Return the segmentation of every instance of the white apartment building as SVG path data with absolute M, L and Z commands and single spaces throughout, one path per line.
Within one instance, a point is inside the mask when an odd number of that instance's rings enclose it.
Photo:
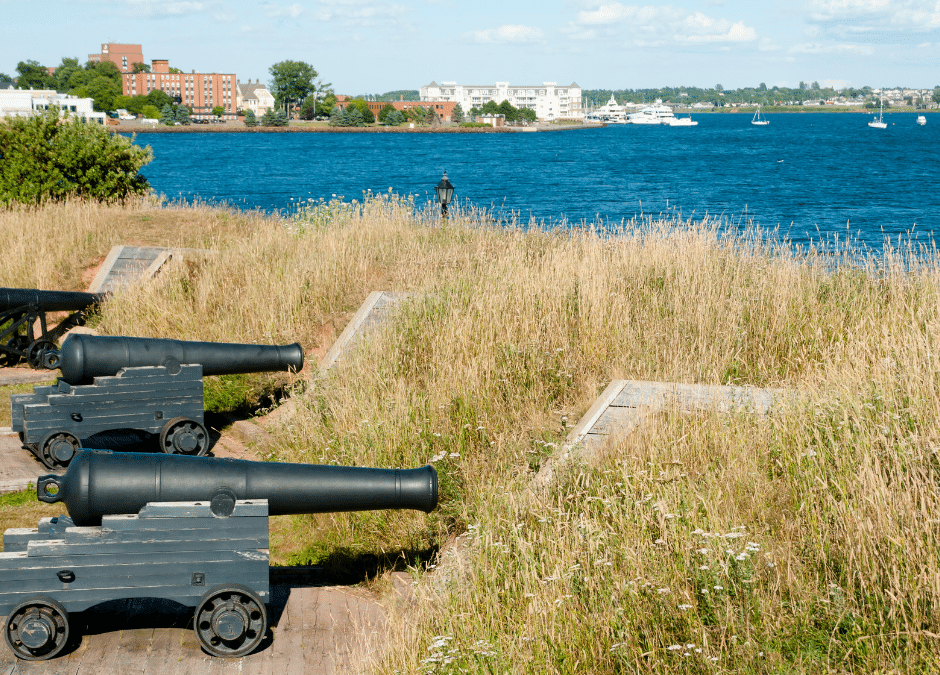
M 550 121 L 560 119 L 583 119 L 582 98 L 581 87 L 575 83 L 565 86 L 559 86 L 554 82 L 545 82 L 540 85 L 513 85 L 507 82 L 497 82 L 493 85 L 460 85 L 455 82 L 442 82 L 440 85 L 433 81 L 420 89 L 420 100 L 430 102 L 457 102 L 466 114 L 472 108 L 480 108 L 490 100 L 498 104 L 505 100 L 515 107 L 533 109 L 540 120 Z
M 93 122 L 104 126 L 106 117 L 105 113 L 93 111 L 93 98 L 80 98 L 72 95 L 60 93 L 53 90 L 13 89 L 0 89 L 0 118 L 21 116 L 27 117 L 44 112 L 50 108 L 54 108 L 66 113 L 84 122 Z

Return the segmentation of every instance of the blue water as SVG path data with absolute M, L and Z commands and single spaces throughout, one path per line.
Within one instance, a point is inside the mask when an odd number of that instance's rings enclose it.
M 242 208 L 289 211 L 308 199 L 360 199 L 365 190 L 417 195 L 418 203 L 429 199 L 445 168 L 461 202 L 491 208 L 500 219 L 516 214 L 523 224 L 533 218 L 547 225 L 601 221 L 611 226 L 642 215 L 667 214 L 684 218 L 719 217 L 732 227 L 752 222 L 799 245 L 849 236 L 877 250 L 889 235 L 895 242 L 899 234 L 926 242 L 940 229 L 940 115 L 927 115 L 927 126 L 917 126 L 914 113 L 885 114 L 888 130 L 867 128 L 871 116 L 862 114 L 788 113 L 768 114 L 769 127 L 751 126 L 751 114 L 698 114 L 696 128 L 624 126 L 546 133 L 490 134 L 387 134 L 355 133 L 223 134 L 139 134 L 135 142 L 152 147 L 156 159 L 142 170 L 156 192 L 173 199 L 218 201 Z

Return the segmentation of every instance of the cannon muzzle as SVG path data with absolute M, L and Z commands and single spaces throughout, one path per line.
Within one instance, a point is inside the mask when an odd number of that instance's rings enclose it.
M 61 369 L 61 379 L 72 385 L 90 383 L 95 376 L 115 376 L 121 369 L 130 367 L 165 366 L 172 375 L 178 372 L 181 364 L 201 364 L 204 375 L 221 375 L 275 371 L 299 371 L 303 365 L 303 350 L 298 343 L 283 346 L 267 345 L 195 342 L 165 339 L 80 335 L 73 334 L 67 337 L 58 351 L 50 351 L 45 354 L 43 364 L 47 369 Z
M 101 302 L 106 298 L 108 294 L 100 293 L 68 292 L 64 291 L 48 291 L 32 289 L 0 288 L 0 313 L 23 307 L 29 307 L 37 311 L 52 312 L 66 311 L 73 312 L 85 309 Z
M 142 453 L 115 453 L 90 449 L 78 454 L 63 477 L 52 474 L 38 477 L 37 496 L 43 502 L 64 502 L 75 525 L 100 525 L 104 515 L 136 514 L 148 502 L 209 502 L 215 512 L 216 505 L 237 500 L 266 499 L 270 515 L 397 509 L 413 509 L 429 512 L 436 507 L 438 500 L 438 475 L 432 466 L 406 470 L 262 462 L 228 459 Z

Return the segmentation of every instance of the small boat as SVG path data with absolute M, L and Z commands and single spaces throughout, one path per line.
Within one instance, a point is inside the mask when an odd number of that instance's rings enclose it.
M 883 98 L 882 98 L 880 107 L 879 116 L 874 118 L 873 120 L 868 123 L 868 126 L 872 128 L 885 129 L 887 128 L 887 124 L 883 120 Z
M 770 121 L 760 116 L 760 107 L 758 104 L 757 110 L 751 122 L 752 125 L 763 126 L 769 125 Z
M 919 115 L 916 121 L 918 125 L 922 126 L 926 125 L 926 117 L 923 115 Z
M 668 126 L 677 127 L 689 127 L 698 125 L 698 121 L 692 121 L 691 114 L 687 117 L 677 117 L 669 118 L 667 122 Z

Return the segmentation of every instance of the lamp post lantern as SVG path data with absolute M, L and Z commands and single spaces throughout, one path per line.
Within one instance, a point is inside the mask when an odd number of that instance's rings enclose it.
M 452 199 L 454 191 L 454 186 L 448 181 L 446 169 L 440 182 L 435 188 L 439 202 L 440 202 L 442 211 L 442 217 L 446 219 L 448 207 Z

